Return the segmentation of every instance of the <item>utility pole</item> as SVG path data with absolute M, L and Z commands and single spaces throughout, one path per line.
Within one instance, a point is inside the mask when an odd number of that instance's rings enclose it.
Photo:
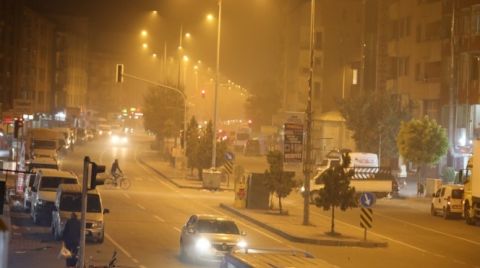
M 449 143 L 450 153 L 453 159 L 454 157 L 455 135 L 456 120 L 455 119 L 456 107 L 455 84 L 456 84 L 455 77 L 455 0 L 452 0 L 452 14 L 450 34 L 451 34 L 450 39 L 450 51 L 451 55 L 450 64 L 450 75 L 449 98 L 449 108 L 448 127 Z M 451 160 L 454 166 L 454 159 Z
M 315 42 L 314 38 L 315 28 L 315 0 L 311 0 L 310 30 L 310 58 L 309 81 L 308 96 L 306 114 L 306 141 L 305 152 L 304 173 L 305 177 L 304 184 L 305 188 L 304 201 L 304 210 L 303 225 L 309 225 L 309 216 L 310 194 L 310 179 L 312 171 L 312 161 L 311 157 L 312 149 L 312 120 L 313 116 L 312 105 L 313 78 L 314 64 L 314 46 Z
M 217 123 L 217 112 L 218 92 L 220 73 L 219 75 L 220 65 L 220 52 L 221 30 L 221 26 L 222 4 L 222 0 L 218 0 L 218 16 L 217 33 L 217 37 L 216 60 L 216 71 L 215 78 L 214 101 L 214 106 L 212 128 L 213 128 L 212 153 L 212 159 L 211 161 L 213 170 L 216 166 L 216 145 Z
M 89 173 L 88 171 L 90 162 L 90 158 L 86 155 L 84 159 L 83 174 L 82 188 L 81 207 L 81 225 L 80 240 L 80 244 L 79 267 L 85 267 L 85 242 L 86 222 L 87 200 L 88 185 L 89 177 Z

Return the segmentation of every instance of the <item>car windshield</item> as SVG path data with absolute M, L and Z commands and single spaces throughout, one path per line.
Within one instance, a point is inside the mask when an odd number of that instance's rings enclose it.
M 67 184 L 74 184 L 78 183 L 76 179 L 72 178 L 54 177 L 43 177 L 41 180 L 40 186 L 40 190 L 47 190 L 55 191 L 58 187 L 60 183 Z
M 463 195 L 464 191 L 460 189 L 453 189 L 452 192 L 452 198 L 455 199 L 462 199 L 463 197 Z
M 36 149 L 56 149 L 56 143 L 55 141 L 47 140 L 34 140 L 33 143 L 33 148 Z
M 79 212 L 80 212 L 81 208 L 81 194 L 79 193 L 64 193 L 61 198 L 60 205 L 60 211 Z M 88 195 L 87 206 L 87 212 L 96 213 L 100 213 L 102 212 L 101 208 L 100 199 L 98 195 L 96 194 L 90 194 Z
M 232 234 L 239 234 L 239 232 L 238 228 L 234 222 L 233 221 L 213 220 L 200 220 L 197 224 L 197 228 L 200 233 L 211 233 Z
M 57 164 L 39 163 L 30 163 L 29 166 L 29 171 L 30 171 L 37 168 L 42 169 L 58 169 L 58 165 Z

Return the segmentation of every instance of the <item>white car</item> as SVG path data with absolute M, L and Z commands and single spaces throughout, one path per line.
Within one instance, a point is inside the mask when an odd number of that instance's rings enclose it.
M 463 185 L 444 185 L 439 189 L 432 196 L 431 213 L 434 217 L 440 211 L 445 219 L 448 219 L 452 215 L 462 215 L 462 205 L 464 190 Z
M 244 239 L 245 233 L 240 231 L 238 227 L 233 220 L 221 216 L 197 214 L 191 216 L 182 228 L 180 240 L 180 258 L 194 260 L 204 259 L 208 260 L 215 259 L 221 259 L 226 254 L 237 248 L 246 248 L 247 246 L 246 240 Z

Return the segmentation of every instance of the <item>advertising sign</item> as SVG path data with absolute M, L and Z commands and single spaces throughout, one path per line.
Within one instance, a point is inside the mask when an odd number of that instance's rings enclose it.
M 303 155 L 303 135 L 304 129 L 302 124 L 298 122 L 288 122 L 284 124 L 284 163 L 301 163 Z

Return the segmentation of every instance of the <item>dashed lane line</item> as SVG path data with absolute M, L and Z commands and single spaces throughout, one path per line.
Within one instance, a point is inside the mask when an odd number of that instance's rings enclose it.
M 107 233 L 105 233 L 105 237 L 115 246 L 127 256 L 127 257 L 132 258 L 132 255 L 125 249 L 119 244 Z
M 130 195 L 126 193 L 123 193 L 123 194 L 127 199 L 131 199 Z
M 472 240 L 458 236 L 439 231 L 431 228 L 426 227 L 416 224 L 406 221 L 394 218 L 395 217 L 388 216 L 378 212 L 374 215 L 382 217 L 405 224 L 416 227 L 420 229 L 426 230 L 432 232 L 443 235 L 448 237 L 453 238 L 467 242 L 476 245 L 480 245 L 480 242 Z
M 173 229 L 180 233 L 181 231 L 179 228 L 175 227 L 173 227 Z
M 137 259 L 133 258 L 132 257 L 132 261 L 136 264 L 140 263 L 139 262 Z
M 156 215 L 152 216 L 159 221 L 161 222 L 165 222 L 165 220 L 160 217 Z
M 145 210 L 147 209 L 143 206 L 139 204 L 137 204 L 137 208 L 138 207 L 143 210 Z

